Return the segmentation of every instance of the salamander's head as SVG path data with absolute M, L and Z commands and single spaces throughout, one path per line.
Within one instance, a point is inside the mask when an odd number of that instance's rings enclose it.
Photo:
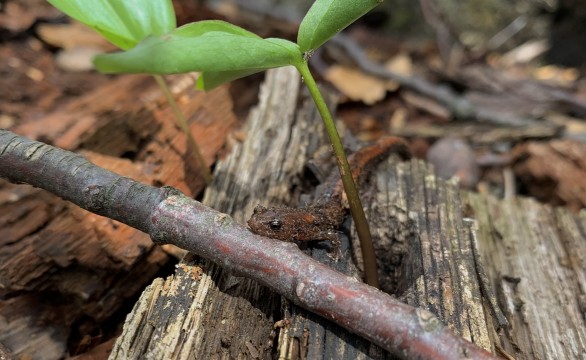
M 284 208 L 271 208 L 269 209 L 261 205 L 257 205 L 255 208 L 251 217 L 248 221 L 248 225 L 253 232 L 259 235 L 282 240 L 288 240 L 289 238 L 286 222 L 282 218 Z
M 302 209 L 282 207 L 272 207 L 268 208 L 258 205 L 254 210 L 253 214 L 248 222 L 251 231 L 259 235 L 285 241 L 306 241 L 314 239 L 321 239 L 321 229 L 315 215 Z

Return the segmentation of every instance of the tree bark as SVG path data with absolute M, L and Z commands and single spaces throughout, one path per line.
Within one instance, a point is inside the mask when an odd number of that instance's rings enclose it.
M 123 320 L 121 309 L 130 307 L 143 289 L 158 274 L 169 269 L 176 260 L 168 256 L 176 251 L 172 246 L 160 247 L 153 244 L 148 235 L 118 222 L 91 213 L 38 188 L 22 185 L 14 185 L 0 179 L 0 341 L 14 351 L 15 356 L 32 358 L 36 360 L 50 360 L 83 352 L 97 341 L 114 335 L 114 324 Z M 147 184 L 163 184 L 172 186 L 191 196 L 197 195 L 204 185 L 189 151 L 185 137 L 174 124 L 172 114 L 155 82 L 148 76 L 127 75 L 118 77 L 88 93 L 75 98 L 44 117 L 21 124 L 13 130 L 19 134 L 82 153 L 88 159 L 99 166 Z M 211 164 L 224 144 L 229 130 L 237 123 L 232 110 L 232 100 L 225 86 L 205 94 L 195 91 L 192 76 L 184 75 L 171 78 L 172 88 L 195 136 L 200 141 L 207 163 Z

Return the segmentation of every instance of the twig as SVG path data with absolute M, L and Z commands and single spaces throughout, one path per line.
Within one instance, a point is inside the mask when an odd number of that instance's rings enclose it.
M 495 124 L 516 127 L 532 125 L 536 123 L 533 119 L 516 117 L 512 116 L 503 118 L 502 114 L 496 114 L 491 112 L 478 109 L 466 98 L 458 95 L 449 88 L 445 86 L 433 84 L 415 76 L 407 77 L 390 71 L 382 66 L 371 61 L 354 41 L 347 37 L 339 34 L 332 38 L 330 42 L 343 48 L 361 70 L 366 73 L 383 79 L 392 80 L 398 82 L 403 87 L 435 100 L 447 108 L 455 119 L 459 120 L 468 119 Z
M 100 168 L 79 155 L 38 142 L 26 139 L 6 130 L 0 130 L 0 176 L 16 183 L 27 183 L 44 189 L 87 210 L 127 224 L 149 234 L 156 244 L 170 243 L 209 259 L 230 270 L 264 284 L 293 302 L 340 325 L 380 346 L 395 355 L 407 359 L 453 359 L 457 358 L 496 359 L 490 353 L 455 335 L 428 311 L 404 304 L 382 292 L 317 262 L 300 251 L 295 244 L 277 241 L 253 234 L 243 226 L 234 222 L 230 216 L 213 210 L 169 187 L 157 188 L 142 184 Z
M 506 26 L 495 34 L 494 36 L 487 41 L 484 52 L 482 53 L 486 54 L 490 51 L 494 51 L 496 50 L 508 41 L 522 30 L 528 25 L 529 19 L 527 15 L 523 14 L 524 15 L 519 16 Z
M 419 3 L 422 14 L 427 23 L 434 29 L 436 36 L 438 49 L 444 63 L 450 70 L 454 64 L 453 63 L 452 58 L 453 48 L 459 49 L 463 47 L 454 30 L 450 27 L 448 22 L 444 20 L 436 2 L 431 0 L 420 0 Z

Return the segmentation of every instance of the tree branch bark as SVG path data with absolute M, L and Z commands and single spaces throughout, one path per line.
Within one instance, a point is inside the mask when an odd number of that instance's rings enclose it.
M 89 211 L 120 221 L 149 234 L 155 243 L 175 245 L 211 260 L 232 271 L 260 282 L 302 307 L 322 316 L 369 340 L 401 358 L 418 359 L 446 359 L 461 358 L 490 359 L 494 358 L 490 353 L 454 335 L 433 315 L 425 310 L 412 307 L 398 301 L 378 290 L 329 268 L 302 253 L 294 243 L 280 242 L 253 234 L 243 226 L 234 222 L 230 216 L 213 210 L 169 187 L 157 188 L 141 184 L 98 167 L 79 155 L 38 142 L 26 139 L 6 130 L 0 130 L 0 176 L 16 183 L 27 183 L 44 189 Z

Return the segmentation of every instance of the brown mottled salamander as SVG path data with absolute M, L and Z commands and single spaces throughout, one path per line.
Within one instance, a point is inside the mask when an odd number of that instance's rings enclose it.
M 328 177 L 322 187 L 322 191 L 311 205 L 302 208 L 274 207 L 267 208 L 260 205 L 257 206 L 248 222 L 251 231 L 259 235 L 284 241 L 303 241 L 326 240 L 332 241 L 334 255 L 336 259 L 339 252 L 339 240 L 336 231 L 342 224 L 346 211 L 343 200 L 343 185 L 337 167 Z M 403 139 L 396 137 L 385 137 L 370 146 L 361 149 L 349 157 L 349 163 L 354 180 L 358 186 L 365 181 L 372 169 L 392 153 L 398 153 L 404 161 L 412 158 L 408 145 Z

